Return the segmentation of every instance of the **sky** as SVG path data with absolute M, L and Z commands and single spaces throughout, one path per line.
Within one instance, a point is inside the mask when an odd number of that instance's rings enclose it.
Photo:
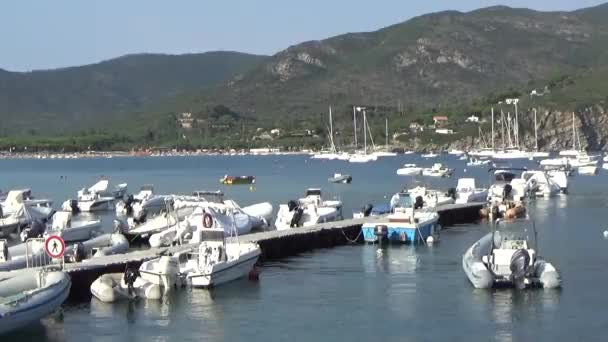
M 26 71 L 89 64 L 131 53 L 166 53 L 173 54 L 225 50 L 271 55 L 287 47 L 304 41 L 322 39 L 348 32 L 372 31 L 422 14 L 446 10 L 467 11 L 500 4 L 515 7 L 525 7 L 541 10 L 570 10 L 597 5 L 607 0 L 507 0 L 497 1 L 453 0 L 307 0 L 303 1 L 283 0 L 223 0 L 219 1 L 191 0 L 6 0 L 0 2 L 0 68 L 12 71 Z

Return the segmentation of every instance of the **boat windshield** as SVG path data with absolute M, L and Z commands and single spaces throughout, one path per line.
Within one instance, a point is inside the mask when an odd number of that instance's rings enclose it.
M 321 189 L 309 189 L 305 191 L 305 196 L 321 196 Z
M 225 234 L 224 230 L 218 230 L 216 229 L 212 230 L 202 229 L 201 232 L 201 241 L 223 241 L 225 236 Z
M 395 207 L 404 208 L 411 208 L 413 204 L 409 193 L 399 193 L 398 196 L 399 198 L 397 203 L 395 206 Z
M 192 194 L 193 196 L 204 199 L 210 202 L 217 203 L 223 203 L 224 197 L 224 193 L 220 191 L 194 191 Z
M 494 232 L 493 232 L 495 244 L 499 242 L 503 245 L 512 249 L 523 248 L 524 241 L 527 248 L 536 248 L 536 232 L 534 222 L 526 219 L 519 219 L 521 220 L 501 221 L 496 224 Z

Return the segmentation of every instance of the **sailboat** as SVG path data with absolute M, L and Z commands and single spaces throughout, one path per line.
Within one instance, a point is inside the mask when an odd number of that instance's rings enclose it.
M 582 167 L 584 169 L 579 171 L 579 173 L 590 174 L 595 174 L 597 171 L 597 166 L 598 161 L 595 156 L 588 155 L 587 152 L 582 149 L 579 136 L 576 130 L 575 123 L 575 115 L 573 111 L 572 115 L 573 145 L 572 150 L 568 150 L 560 151 L 560 158 L 548 159 L 541 161 L 541 165 L 546 166 L 572 167 L 578 169 Z M 578 149 L 576 148 L 578 143 Z
M 580 152 L 579 149 L 576 148 L 577 136 L 575 124 L 575 115 L 573 111 L 572 114 L 572 149 L 568 150 L 563 150 L 559 152 L 559 155 L 565 157 L 578 157 Z
M 509 147 L 501 151 L 495 153 L 493 157 L 495 159 L 529 159 L 529 153 L 524 150 L 520 149 L 519 140 L 519 126 L 518 119 L 517 102 L 515 102 L 515 118 L 511 119 L 510 113 L 507 113 L 507 130 L 509 143 Z M 511 130 L 513 134 L 513 140 L 511 137 Z
M 389 150 L 388 137 L 388 118 L 386 118 L 385 121 L 385 150 L 383 151 L 377 151 L 372 154 L 376 156 L 377 157 L 387 157 L 396 156 L 397 154 L 398 153 L 390 152 Z
M 363 163 L 377 160 L 377 156 L 373 154 L 368 154 L 367 151 L 367 130 L 366 132 L 367 126 L 367 122 L 365 109 L 363 108 L 363 122 L 364 128 L 363 126 L 364 134 L 364 148 L 362 152 L 357 152 L 349 157 L 348 161 L 352 163 Z
M 347 160 L 348 154 L 338 153 L 334 143 L 333 136 L 333 130 L 332 109 L 330 105 L 329 110 L 329 129 L 330 151 L 322 151 L 313 155 L 311 159 L 337 160 L 335 159 L 342 160 Z
M 494 144 L 494 108 L 492 108 L 491 111 L 491 135 L 492 143 L 491 141 L 492 147 L 487 149 L 487 145 L 483 148 L 474 150 L 467 153 L 471 156 L 478 157 L 492 157 L 496 152 Z M 483 135 L 481 130 L 481 126 L 477 128 L 479 129 L 479 135 L 480 141 L 484 142 Z

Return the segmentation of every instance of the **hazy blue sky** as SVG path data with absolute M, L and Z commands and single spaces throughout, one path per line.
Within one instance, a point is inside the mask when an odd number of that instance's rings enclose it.
M 130 53 L 147 52 L 180 53 L 220 50 L 232 50 L 263 54 L 272 54 L 301 41 L 326 38 L 340 33 L 373 30 L 409 19 L 420 14 L 451 9 L 465 11 L 500 4 L 516 7 L 529 7 L 541 10 L 569 10 L 596 5 L 603 2 L 595 0 L 505 0 L 501 1 L 459 0 L 309 0 L 303 1 L 281 0 L 179 0 L 173 1 L 151 0 L 6 0 L 0 2 L 0 68 L 16 71 L 87 64 Z

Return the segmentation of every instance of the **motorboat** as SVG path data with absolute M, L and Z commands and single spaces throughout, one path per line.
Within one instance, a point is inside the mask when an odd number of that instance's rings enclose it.
M 423 208 L 434 208 L 449 204 L 455 203 L 455 194 L 450 194 L 442 192 L 443 191 L 429 189 L 424 186 L 416 186 L 416 187 L 408 189 L 394 195 L 391 200 L 391 206 L 393 207 L 396 200 L 396 196 L 401 196 L 405 193 L 409 194 L 415 201 L 415 209 Z
M 440 231 L 440 227 L 438 223 L 439 216 L 436 212 L 423 210 L 414 210 L 410 194 L 402 193 L 399 198 L 399 202 L 394 205 L 392 213 L 387 216 L 385 220 L 377 221 L 367 222 L 362 225 L 362 234 L 365 241 L 371 243 L 389 241 L 414 244 L 425 243 L 429 237 L 436 239 L 436 234 Z
M 596 175 L 598 170 L 598 167 L 595 165 L 588 165 L 586 166 L 579 166 L 577 170 L 578 174 L 583 175 Z
M 159 300 L 163 297 L 160 286 L 152 283 L 142 278 L 137 270 L 128 269 L 123 273 L 113 273 L 105 274 L 99 277 L 91 284 L 90 289 L 92 295 L 99 300 L 103 302 L 109 303 L 118 301 L 122 299 L 134 299 L 138 298 L 150 300 Z
M 187 269 L 188 260 L 193 256 L 190 249 L 185 250 L 169 255 L 163 255 L 158 258 L 143 262 L 139 269 L 140 276 L 145 280 L 153 284 L 160 286 L 164 294 L 165 293 L 170 292 L 172 289 L 179 288 L 186 284 L 185 276 L 191 270 Z
M 45 231 L 45 236 L 53 235 L 62 237 L 65 242 L 72 242 L 88 240 L 101 234 L 101 220 L 74 220 L 71 212 L 61 211 L 55 213 L 52 218 L 52 225 Z M 25 242 L 26 238 L 22 237 L 22 241 Z
M 434 163 L 432 167 L 430 168 L 423 168 L 422 171 L 422 175 L 424 176 L 435 177 L 450 177 L 454 170 L 449 168 L 448 168 L 441 163 Z
M 113 206 L 114 200 L 116 199 L 115 194 L 108 192 L 109 181 L 104 179 L 89 188 L 84 188 L 78 191 L 76 200 L 68 200 L 62 204 L 62 209 L 68 211 L 76 212 L 80 211 L 85 212 L 92 212 L 110 210 Z
M 512 218 L 517 218 L 525 217 L 526 211 L 524 204 L 528 194 L 528 190 L 526 180 L 518 177 L 514 172 L 519 171 L 523 172 L 528 169 L 523 168 L 490 168 L 489 173 L 493 174 L 495 178 L 495 183 L 491 185 L 488 191 L 488 208 L 482 209 L 481 214 L 484 217 L 489 217 L 494 219 L 499 217 Z
M 12 207 L 12 211 L 9 215 L 0 217 L 0 234 L 7 235 L 11 233 L 21 233 L 21 230 L 37 221 L 44 224 L 54 212 L 53 208 L 43 207 L 29 207 L 22 203 L 22 204 L 16 207 Z
M 158 213 L 161 209 L 165 208 L 167 196 L 161 195 L 156 195 L 154 192 L 154 186 L 151 184 L 146 184 L 142 186 L 137 194 L 130 195 L 116 203 L 116 213 L 122 215 L 139 215 L 144 208 L 148 214 L 153 214 Z
M 118 233 L 107 233 L 85 241 L 72 244 L 66 245 L 65 256 L 69 261 L 77 262 L 87 259 L 96 258 L 109 255 L 120 254 L 127 252 L 129 247 L 129 243 L 123 235 Z M 54 259 L 49 258 L 45 250 L 44 239 L 30 239 L 23 243 L 15 245 L 8 248 L 5 256 L 0 259 L 0 272 L 11 271 L 25 268 L 29 266 L 45 266 L 53 263 Z
M 469 166 L 479 166 L 488 165 L 492 162 L 488 159 L 485 160 L 472 158 L 472 159 L 469 160 L 466 165 Z
M 356 153 L 351 155 L 348 160 L 351 163 L 364 163 L 368 162 L 375 161 L 377 160 L 377 156 L 373 154 L 360 153 Z
M 487 201 L 488 189 L 482 188 L 476 188 L 475 178 L 462 178 L 458 180 L 456 191 L 456 198 L 455 203 L 461 204 L 462 203 L 483 203 Z
M 557 184 L 560 188 L 561 193 L 567 193 L 568 191 L 568 176 L 569 172 L 565 169 L 561 169 L 557 169 L 547 170 L 547 174 L 551 180 Z
M 458 157 L 458 160 L 468 160 L 469 158 L 469 157 L 466 153 Z
M 426 154 L 422 154 L 421 157 L 427 159 L 435 158 L 439 155 L 432 152 L 430 152 Z
M 328 182 L 332 183 L 336 183 L 349 184 L 352 182 L 352 176 L 347 174 L 335 173 L 333 176 L 333 177 L 328 178 Z
M 448 150 L 448 154 L 457 156 L 461 156 L 461 155 L 465 154 L 465 152 L 461 150 L 453 149 L 449 151 Z
M 416 166 L 416 164 L 405 164 L 403 167 L 397 170 L 397 175 L 404 176 L 416 176 L 421 174 L 423 168 Z
M 4 197 L 0 203 L 0 216 L 8 215 L 18 208 L 22 203 L 29 207 L 42 207 L 51 208 L 53 203 L 52 199 L 43 199 L 35 198 L 32 194 L 31 189 L 21 189 L 19 190 L 12 190 L 6 193 Z
M 468 278 L 475 288 L 485 289 L 504 286 L 509 286 L 521 289 L 529 287 L 542 287 L 546 289 L 557 288 L 561 286 L 561 278 L 556 268 L 550 263 L 539 257 L 534 224 L 528 220 L 516 220 L 511 222 L 499 221 L 494 229 L 472 245 L 464 254 L 462 258 L 463 269 Z
M 561 190 L 560 186 L 550 177 L 546 171 L 527 170 L 522 172 L 521 178 L 525 181 L 526 190 L 530 196 L 537 197 L 550 197 L 558 194 Z
M 306 189 L 305 196 L 296 201 L 294 200 L 290 201 L 286 204 L 281 204 L 277 216 L 275 223 L 276 230 L 282 230 L 296 227 L 313 225 L 326 222 L 337 221 L 342 219 L 342 201 L 326 201 L 322 199 L 321 189 L 316 188 Z
M 14 276 L 0 282 L 0 335 L 23 328 L 27 327 L 54 312 L 65 301 L 69 294 L 71 286 L 71 280 L 67 273 L 59 271 L 49 271 L 41 269 L 28 272 L 20 272 Z
M 468 152 L 468 153 L 470 156 L 479 157 L 486 157 L 488 158 L 493 157 L 496 152 L 496 150 L 491 148 L 484 148 L 480 149 L 474 150 Z
M 231 185 L 250 184 L 255 184 L 256 179 L 255 176 L 233 176 L 225 175 L 219 180 L 222 184 L 227 185 Z
M 196 257 L 188 260 L 185 269 L 190 270 L 185 277 L 192 287 L 202 287 L 206 288 L 213 287 L 247 276 L 255 266 L 261 254 L 261 250 L 258 244 L 250 242 L 246 243 L 239 242 L 238 238 L 227 238 L 223 229 L 208 229 L 197 231 L 201 235 L 198 239 L 202 241 L 198 247 L 198 253 Z

